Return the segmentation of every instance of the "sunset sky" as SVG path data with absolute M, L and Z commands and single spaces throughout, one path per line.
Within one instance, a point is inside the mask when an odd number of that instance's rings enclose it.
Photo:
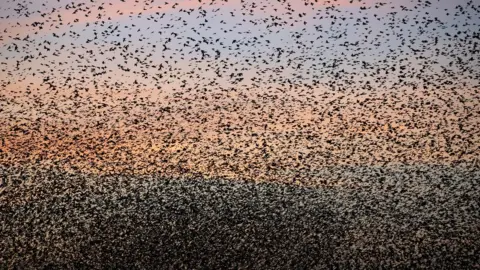
M 154 171 L 240 177 L 279 177 L 286 171 L 295 171 L 300 178 L 321 167 L 340 165 L 372 165 L 390 163 L 446 163 L 477 160 L 480 149 L 480 53 L 480 5 L 476 1 L 418 0 L 379 1 L 375 0 L 301 1 L 286 0 L 272 1 L 211 1 L 98 0 L 80 1 L 9 1 L 0 6 L 0 150 L 0 164 L 60 164 L 65 167 L 98 173 L 119 172 L 149 173 Z

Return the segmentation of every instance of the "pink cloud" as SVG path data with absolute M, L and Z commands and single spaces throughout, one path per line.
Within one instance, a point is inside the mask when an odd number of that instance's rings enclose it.
M 55 11 L 47 15 L 42 16 L 41 14 L 22 18 L 12 18 L 4 20 L 0 25 L 1 34 L 0 41 L 4 43 L 12 39 L 17 38 L 24 39 L 27 35 L 40 34 L 45 34 L 55 32 L 72 25 L 106 21 L 114 21 L 125 17 L 132 16 L 169 12 L 175 10 L 197 8 L 203 4 L 196 1 L 181 1 L 174 3 L 159 5 L 141 3 L 137 3 L 133 1 L 126 1 L 113 4 L 112 3 L 97 5 L 86 6 L 82 6 L 83 9 L 78 9 L 66 7 Z

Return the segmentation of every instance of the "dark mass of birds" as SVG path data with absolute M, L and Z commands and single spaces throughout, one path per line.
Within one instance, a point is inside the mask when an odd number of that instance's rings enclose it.
M 154 174 L 138 176 L 110 175 L 85 175 L 53 169 L 8 168 L 0 167 L 0 175 L 8 175 L 10 181 L 20 182 L 0 196 L 0 267 L 8 269 L 302 269 L 477 269 L 480 249 L 480 170 L 457 166 L 426 165 L 398 167 L 351 167 L 321 172 L 332 179 L 348 179 L 354 182 L 367 178 L 361 189 L 352 190 L 343 188 L 313 188 L 275 183 L 257 183 L 219 179 L 179 179 L 165 178 Z

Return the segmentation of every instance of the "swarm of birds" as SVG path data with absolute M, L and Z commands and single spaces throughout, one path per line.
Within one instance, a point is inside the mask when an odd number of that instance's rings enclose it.
M 477 269 L 480 240 L 480 19 L 479 0 L 80 0 L 1 0 L 0 13 L 0 268 L 40 269 L 61 268 L 157 268 L 162 264 L 177 269 L 257 269 L 414 268 Z
M 376 1 L 372 0 L 328 1 L 153 1 L 46 1 L 34 2 L 9 0 L 1 9 L 0 63 L 1 67 L 0 109 L 1 125 L 0 163 L 10 165 L 29 164 L 60 167 L 66 170 L 102 174 L 136 174 L 195 175 L 301 183 L 306 185 L 333 184 L 314 176 L 324 167 L 344 165 L 429 164 L 478 163 L 480 142 L 479 113 L 480 43 L 478 15 L 480 8 L 476 1 Z
M 0 175 L 6 175 L 17 188 L 8 188 L 0 198 L 0 267 L 6 269 L 102 269 L 106 268 L 135 269 L 362 269 L 394 268 L 477 269 L 480 249 L 480 170 L 457 166 L 424 165 L 388 168 L 348 167 L 333 170 L 325 169 L 321 174 L 334 179 L 347 178 L 354 182 L 364 178 L 369 179 L 360 189 L 302 187 L 275 183 L 257 183 L 217 179 L 183 179 L 163 178 L 153 174 L 140 176 L 81 174 L 56 169 L 0 166 Z

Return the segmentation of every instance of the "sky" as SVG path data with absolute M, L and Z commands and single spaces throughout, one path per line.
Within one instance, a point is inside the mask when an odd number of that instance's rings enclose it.
M 279 177 L 285 171 L 295 171 L 298 177 L 310 177 L 308 173 L 321 167 L 339 165 L 373 165 L 393 163 L 430 163 L 475 162 L 479 146 L 479 44 L 480 5 L 474 1 L 422 0 L 376 1 L 372 0 L 302 1 L 211 1 L 94 0 L 82 1 L 8 1 L 0 7 L 0 106 L 1 164 L 60 164 L 71 169 L 100 173 L 123 172 L 143 173 L 160 172 L 255 178 Z

